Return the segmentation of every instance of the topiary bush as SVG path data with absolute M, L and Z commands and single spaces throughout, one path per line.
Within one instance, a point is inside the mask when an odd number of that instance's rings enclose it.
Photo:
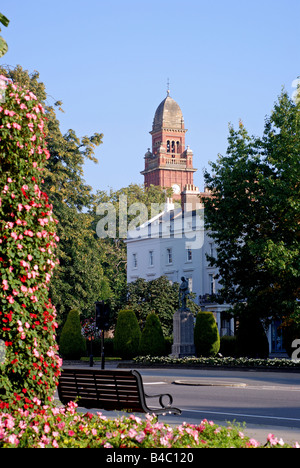
M 145 324 L 145 326 L 142 332 L 141 336 L 139 352 L 140 355 L 161 356 L 165 355 L 165 341 L 160 321 L 157 315 L 153 311 L 153 313 L 148 314 Z
M 197 314 L 195 327 L 194 330 L 194 338 L 195 348 L 197 356 L 201 356 L 206 357 L 215 356 L 219 352 L 220 346 L 220 338 L 216 322 L 214 316 L 212 312 L 202 312 L 202 311 Z
M 82 335 L 81 330 L 80 315 L 78 309 L 72 309 L 68 314 L 67 319 L 64 325 L 62 330 L 59 344 L 60 346 L 60 352 L 64 359 L 80 359 L 84 355 L 86 355 L 86 341 Z
M 269 357 L 269 343 L 264 328 L 260 319 L 254 315 L 244 315 L 239 318 L 239 324 L 237 332 L 237 356 L 242 357 L 256 358 L 260 358 L 264 359 Z
M 237 353 L 236 348 L 236 336 L 228 336 L 226 335 L 220 338 L 220 352 L 222 356 L 229 357 L 235 357 Z
M 49 298 L 49 283 L 57 262 L 55 251 L 57 241 L 56 224 L 47 195 L 42 191 L 44 166 L 46 161 L 50 156 L 46 146 L 44 129 L 45 121 L 44 109 L 33 94 L 9 81 L 4 77 L 0 77 L 5 92 L 0 104 L 0 340 L 4 346 L 4 357 L 0 363 L 0 409 L 17 407 L 34 408 L 37 399 L 45 404 L 52 399 L 58 380 L 61 364 L 55 337 L 56 327 L 56 312 Z
M 137 319 L 135 313 L 130 309 L 119 310 L 115 332 L 114 339 L 114 351 L 115 355 L 124 359 L 131 359 L 138 355 L 141 333 Z

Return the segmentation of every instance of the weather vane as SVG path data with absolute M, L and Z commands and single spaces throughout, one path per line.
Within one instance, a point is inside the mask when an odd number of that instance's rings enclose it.
M 167 94 L 169 97 L 170 93 L 170 81 L 168 77 L 167 84 Z

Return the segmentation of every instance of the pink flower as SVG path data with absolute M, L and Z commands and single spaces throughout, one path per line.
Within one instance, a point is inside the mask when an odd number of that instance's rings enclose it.
M 142 433 L 138 435 L 134 438 L 138 441 L 136 442 L 142 443 L 145 437 L 146 437 L 145 434 L 146 433 Z
M 18 445 L 19 443 L 19 441 L 16 435 L 14 434 L 11 435 L 5 440 L 9 443 L 13 445 Z
M 256 448 L 260 446 L 259 442 L 252 438 L 252 439 L 249 440 L 249 445 L 252 447 Z

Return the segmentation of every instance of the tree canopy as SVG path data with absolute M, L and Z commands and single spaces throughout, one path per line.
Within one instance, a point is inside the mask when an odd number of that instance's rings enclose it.
M 205 223 L 217 245 L 216 258 L 209 258 L 211 265 L 218 267 L 222 288 L 220 292 L 225 300 L 233 305 L 233 309 L 238 313 L 248 313 L 263 318 L 290 316 L 298 317 L 299 279 L 300 272 L 299 239 L 300 205 L 299 201 L 300 109 L 299 102 L 293 102 L 284 90 L 275 104 L 272 115 L 266 119 L 264 133 L 260 138 L 249 135 L 241 121 L 237 130 L 230 125 L 227 154 L 219 157 L 217 162 L 211 164 L 212 173 L 206 171 L 205 176 L 206 185 L 211 192 L 211 197 L 204 199 L 205 207 Z

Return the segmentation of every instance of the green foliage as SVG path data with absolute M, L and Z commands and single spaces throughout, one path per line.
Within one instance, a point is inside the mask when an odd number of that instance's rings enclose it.
M 0 58 L 6 54 L 8 50 L 8 47 L 6 42 L 0 35 Z M 4 15 L 0 13 L 0 23 L 1 23 L 6 27 L 8 27 L 9 23 L 9 21 Z M 1 27 L 0 30 L 1 32 Z
M 145 325 L 141 335 L 140 346 L 139 351 L 140 355 L 163 356 L 165 352 L 165 341 L 160 322 L 158 316 L 154 313 L 150 313 L 147 317 Z
M 297 301 L 299 294 L 300 261 L 299 236 L 300 208 L 299 160 L 300 148 L 300 103 L 294 103 L 284 91 L 275 105 L 272 115 L 266 120 L 263 138 L 250 137 L 242 123 L 237 130 L 230 126 L 227 154 L 219 157 L 218 161 L 212 165 L 212 173 L 205 173 L 205 183 L 214 196 L 205 199 L 205 222 L 217 244 L 217 258 L 209 258 L 211 265 L 218 268 L 222 287 L 221 294 L 228 303 L 232 304 L 237 315 L 250 312 L 263 318 L 299 315 L 299 305 Z
M 120 357 L 124 359 L 131 359 L 138 355 L 141 333 L 135 313 L 130 309 L 125 309 L 119 311 L 114 338 L 114 351 L 115 355 Z
M 253 314 L 249 315 L 244 314 L 239 321 L 239 325 L 237 333 L 236 349 L 238 357 L 261 358 L 267 358 L 269 355 L 269 345 L 267 337 L 263 326 L 259 318 L 254 316 Z
M 98 133 L 90 137 L 78 138 L 74 131 L 70 130 L 65 134 L 61 133 L 60 126 L 56 113 L 56 109 L 61 107 L 62 102 L 57 101 L 52 107 L 48 103 L 46 89 L 44 84 L 40 82 L 38 71 L 31 74 L 18 65 L 15 69 L 0 68 L 0 73 L 31 90 L 44 105 L 46 121 L 45 125 L 49 155 L 43 174 L 45 182 L 44 186 L 56 217 L 59 221 L 57 231 L 60 241 L 57 252 L 60 262 L 50 285 L 50 296 L 57 310 L 59 326 L 65 322 L 68 311 L 74 308 L 78 308 L 84 316 L 89 316 L 93 310 L 95 300 L 102 299 L 104 274 L 101 266 L 102 254 L 101 247 L 93 229 L 93 217 L 85 211 L 93 206 L 94 197 L 91 187 L 87 185 L 83 179 L 83 167 L 86 160 L 97 161 L 93 155 L 96 146 L 101 145 L 103 135 Z
M 236 356 L 237 353 L 236 348 L 236 336 L 224 336 L 220 338 L 220 354 L 223 356 L 228 357 L 232 357 Z
M 154 280 L 150 281 L 140 278 L 135 281 L 128 284 L 127 289 L 127 300 L 129 305 L 135 312 L 142 330 L 143 329 L 148 315 L 154 311 L 159 318 L 165 338 L 172 335 L 173 331 L 173 316 L 179 305 L 179 284 L 175 283 L 171 284 L 167 277 L 163 276 Z M 188 299 L 187 305 L 194 314 L 201 309 L 192 300 Z M 192 293 L 190 297 L 194 297 Z
M 52 206 L 43 187 L 44 168 L 49 154 L 45 139 L 45 129 L 46 121 L 44 109 L 33 93 L 7 81 L 5 102 L 0 105 L 1 124 L 0 133 L 0 265 L 0 338 L 5 344 L 5 361 L 0 364 L 0 408 L 16 405 L 33 408 L 36 397 L 45 403 L 52 398 L 60 371 L 60 359 L 57 353 L 58 348 L 55 340 L 56 324 L 56 312 L 49 298 L 49 284 L 57 261 L 55 253 L 58 239 L 56 221 L 52 212 Z
M 158 212 L 162 211 L 165 203 L 166 193 L 161 187 L 152 186 L 146 187 L 142 185 L 131 184 L 128 186 L 116 191 L 111 190 L 108 192 L 102 191 L 98 191 L 94 201 L 94 208 L 92 214 L 94 218 L 93 228 L 96 233 L 98 224 L 104 219 L 106 224 L 107 212 L 102 215 L 97 214 L 97 208 L 107 204 L 110 208 L 116 220 L 116 228 L 113 233 L 113 238 L 99 238 L 98 241 L 102 252 L 101 263 L 105 277 L 108 279 L 110 288 L 112 292 L 111 299 L 112 310 L 116 311 L 123 307 L 126 302 L 127 274 L 127 259 L 126 244 L 122 241 L 127 235 L 127 229 L 138 218 L 141 223 L 152 217 L 154 208 Z M 143 213 L 139 214 L 138 207 L 141 203 L 145 208 Z
M 3 436 L 0 441 L 0 448 L 93 448 L 118 449 L 123 448 L 146 449 L 152 448 L 155 456 L 154 462 L 163 463 L 192 461 L 187 457 L 195 453 L 195 448 L 291 448 L 291 445 L 286 444 L 272 434 L 266 435 L 266 442 L 261 445 L 254 439 L 247 436 L 245 432 L 245 425 L 234 424 L 230 423 L 226 426 L 221 426 L 205 419 L 196 425 L 188 424 L 184 422 L 178 426 L 165 424 L 152 415 L 142 418 L 132 414 L 128 417 L 120 417 L 109 419 L 99 413 L 95 414 L 77 411 L 75 403 L 71 403 L 66 407 L 39 409 L 29 418 L 26 412 L 10 414 L 0 414 L 1 432 Z M 108 450 L 104 456 L 108 464 L 113 461 L 114 453 Z M 299 443 L 295 443 L 294 448 L 299 447 Z M 164 449 L 157 453 L 156 448 Z M 180 450 L 186 448 L 186 454 Z M 165 449 L 171 449 L 168 453 Z
M 214 316 L 212 312 L 199 312 L 196 318 L 196 322 L 194 330 L 194 340 L 196 352 L 197 356 L 201 356 L 205 357 L 214 356 L 219 352 L 220 346 L 220 338 L 217 325 Z
M 80 315 L 78 309 L 72 309 L 68 314 L 66 322 L 63 327 L 61 334 L 59 345 L 60 345 L 60 352 L 64 359 L 78 359 L 86 354 L 86 343 L 81 333 Z

